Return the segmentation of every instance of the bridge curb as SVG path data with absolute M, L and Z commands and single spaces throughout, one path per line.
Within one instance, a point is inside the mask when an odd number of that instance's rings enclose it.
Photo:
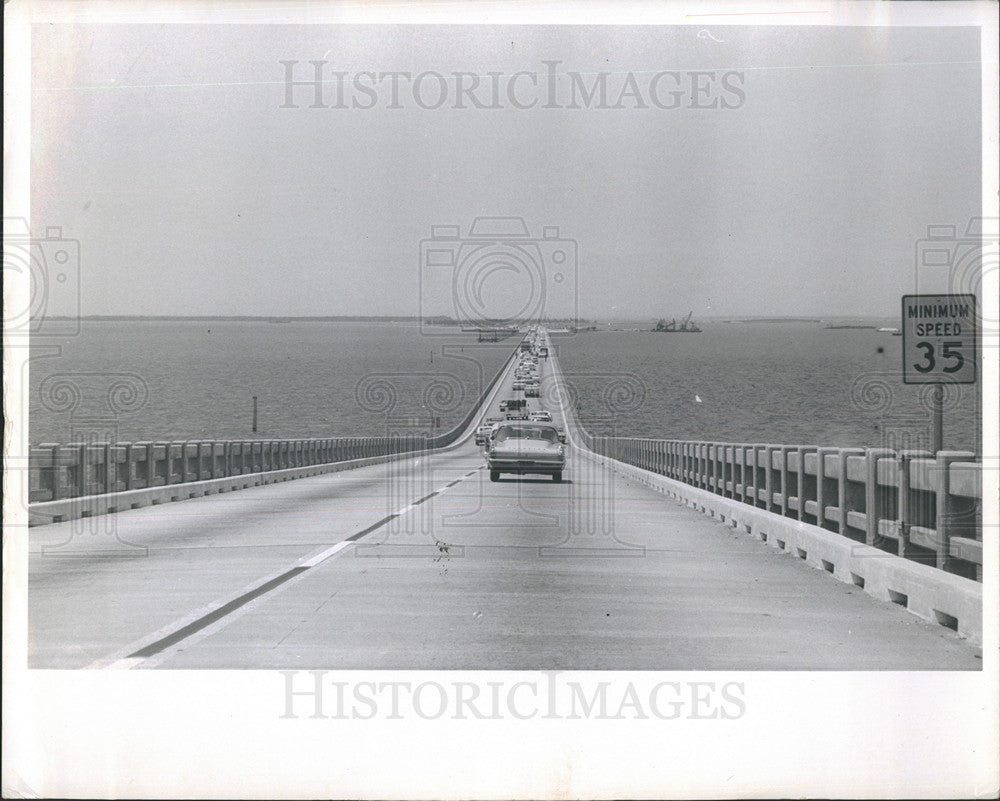
M 916 616 L 951 629 L 974 645 L 983 646 L 983 586 L 975 581 L 941 571 L 934 567 L 905 559 L 812 525 L 744 504 L 631 465 L 600 455 L 574 444 L 574 450 L 584 457 L 610 467 L 618 473 L 683 502 L 687 505 L 771 546 L 799 558 L 815 569 L 824 570 L 843 583 L 853 584 L 878 600 L 899 604 Z

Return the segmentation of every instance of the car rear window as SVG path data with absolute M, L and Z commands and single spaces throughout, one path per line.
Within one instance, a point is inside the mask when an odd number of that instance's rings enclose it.
M 503 426 L 497 431 L 496 440 L 501 443 L 507 439 L 530 439 L 554 443 L 558 442 L 558 435 L 555 429 L 550 428 L 519 426 Z

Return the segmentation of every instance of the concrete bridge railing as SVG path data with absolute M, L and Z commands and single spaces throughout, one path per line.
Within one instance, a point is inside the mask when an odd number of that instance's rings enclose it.
M 981 583 L 983 566 L 982 465 L 971 452 L 941 451 L 935 455 L 927 451 L 836 447 L 596 436 L 586 431 L 565 399 L 572 397 L 555 357 L 549 359 L 557 389 L 568 391 L 560 403 L 569 434 L 576 447 L 739 503 L 841 535 L 850 540 Z
M 591 435 L 579 424 L 556 359 L 549 358 L 570 445 L 579 456 L 591 460 L 790 555 L 879 600 L 904 606 L 912 614 L 950 629 L 977 645 L 983 642 L 982 523 L 982 465 L 969 453 L 941 452 L 935 459 L 928 453 L 867 449 L 687 441 Z
M 360 465 L 448 447 L 464 440 L 500 379 L 509 371 L 517 352 L 516 347 L 460 423 L 447 432 L 435 435 L 428 432 L 409 432 L 391 436 L 311 439 L 156 442 L 90 442 L 63 444 L 44 443 L 30 449 L 28 494 L 30 518 L 34 525 L 144 505 L 136 491 L 149 491 L 196 483 L 214 486 L 217 492 L 271 482 L 266 479 L 244 482 L 230 479 L 252 476 L 280 476 L 282 480 L 316 474 L 325 465 Z M 153 503 L 183 499 L 203 492 L 148 492 Z M 113 497 L 127 495 L 131 503 L 119 504 Z M 101 502 L 83 503 L 81 499 L 97 499 Z
M 885 449 L 842 448 L 593 436 L 577 428 L 588 447 L 596 453 L 789 518 L 802 521 L 896 555 L 981 581 L 983 560 L 981 481 L 983 465 L 967 452 L 892 451 Z
M 213 441 L 60 444 L 43 444 L 31 449 L 29 480 L 29 503 L 69 499 L 82 496 L 124 492 L 206 480 L 374 457 L 426 449 L 429 437 L 391 437 L 279 440 Z

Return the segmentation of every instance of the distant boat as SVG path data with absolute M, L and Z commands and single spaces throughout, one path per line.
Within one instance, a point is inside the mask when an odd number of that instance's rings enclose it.
M 880 332 L 894 333 L 898 333 L 900 329 L 893 327 L 881 327 L 876 330 Z
M 876 330 L 876 326 L 872 325 L 852 324 L 838 324 L 834 325 L 826 325 L 824 329 L 833 330 Z
M 702 403 L 702 400 L 699 395 L 696 394 L 695 397 L 695 402 L 698 403 Z
M 686 318 L 678 325 L 674 318 L 669 322 L 662 318 L 657 322 L 656 327 L 651 331 L 662 333 L 699 333 L 703 330 L 690 321 L 693 312 L 689 312 Z

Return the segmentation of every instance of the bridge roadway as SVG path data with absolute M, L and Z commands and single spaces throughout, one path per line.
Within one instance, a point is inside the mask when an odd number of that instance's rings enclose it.
M 490 482 L 480 449 L 468 438 L 459 446 L 430 455 L 31 529 L 29 563 L 29 665 L 36 668 L 185 668 L 759 670 L 980 669 L 981 653 L 950 630 L 925 622 L 737 531 L 571 453 L 563 484 L 539 476 Z M 508 373 L 483 411 L 495 414 L 499 400 L 512 394 Z M 553 378 L 545 366 L 543 389 Z

